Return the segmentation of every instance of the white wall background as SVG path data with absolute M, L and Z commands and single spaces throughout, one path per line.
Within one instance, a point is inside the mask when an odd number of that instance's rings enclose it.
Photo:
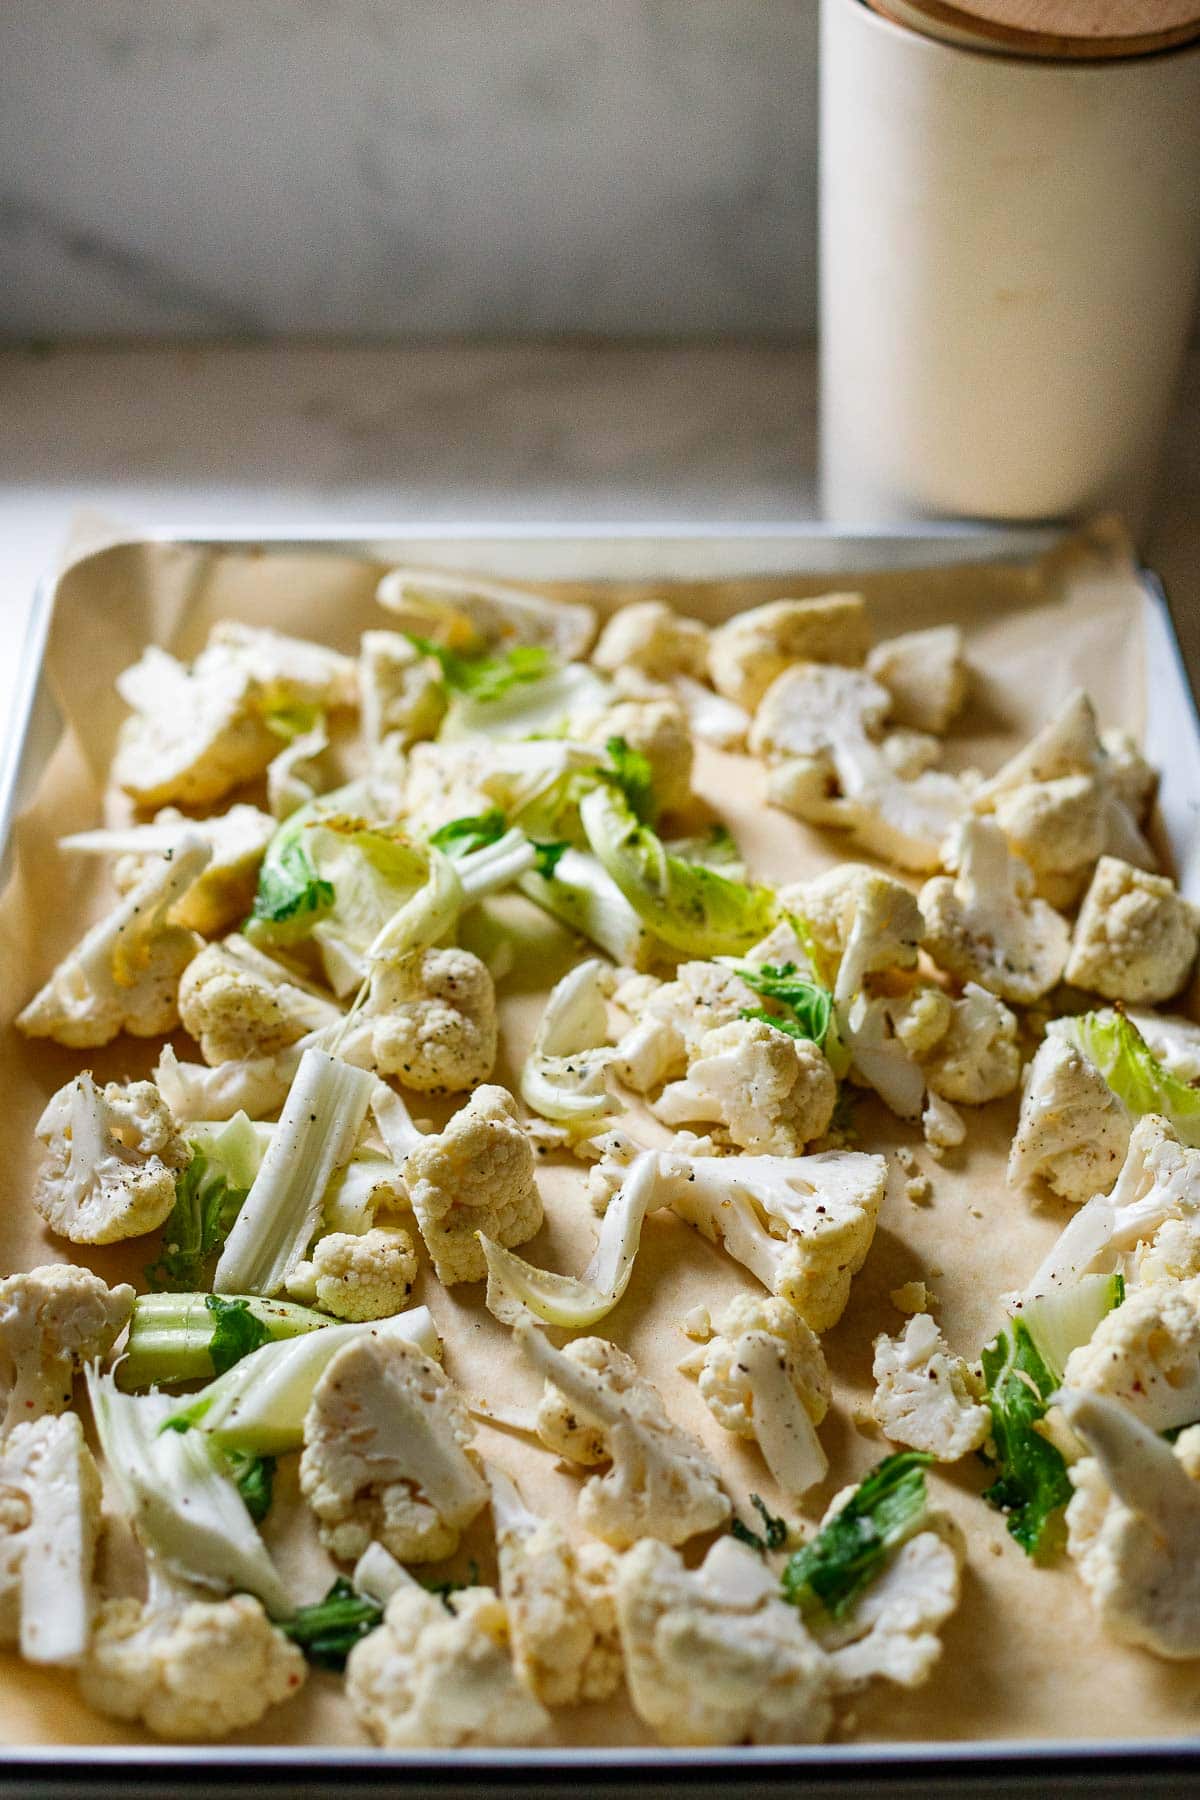
M 376 336 L 461 334 L 788 335 L 812 328 L 815 302 L 816 0 L 3 0 L 0 4 L 0 336 L 18 337 L 315 333 Z

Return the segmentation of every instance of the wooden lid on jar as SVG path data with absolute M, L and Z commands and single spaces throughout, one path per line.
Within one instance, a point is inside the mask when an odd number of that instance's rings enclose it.
M 884 17 L 934 37 L 976 49 L 1031 57 L 1084 60 L 1143 55 L 1181 45 L 1200 37 L 1200 5 L 1197 0 L 869 0 L 869 4 Z

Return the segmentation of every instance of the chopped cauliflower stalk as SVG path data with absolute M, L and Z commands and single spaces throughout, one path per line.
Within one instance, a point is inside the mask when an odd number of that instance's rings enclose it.
M 924 948 L 939 965 L 963 981 L 972 981 L 1005 1000 L 1028 1006 L 1047 992 L 1062 978 L 1071 938 L 1067 923 L 1049 904 L 1031 895 L 1029 871 L 1010 853 L 1001 829 L 989 820 L 971 819 L 959 826 L 946 854 L 947 865 L 955 869 L 954 877 L 935 877 L 925 884 L 918 901 L 925 920 Z
M 866 657 L 866 671 L 887 689 L 892 699 L 891 718 L 896 725 L 922 732 L 944 734 L 965 703 L 968 681 L 961 629 L 951 625 L 909 632 L 879 643 Z
M 191 1152 L 153 1082 L 98 1086 L 86 1071 L 52 1097 L 34 1130 L 49 1154 L 38 1175 L 33 1194 L 33 1206 L 56 1234 L 80 1244 L 104 1244 L 146 1234 L 162 1225 L 176 1203 L 176 1174 L 191 1160 Z
M 19 1422 L 64 1412 L 71 1405 L 73 1377 L 84 1365 L 106 1355 L 130 1319 L 135 1290 L 125 1283 L 111 1289 L 89 1269 L 65 1265 L 47 1265 L 0 1279 L 0 1394 L 4 1407 L 4 1432 Z
M 481 1232 L 509 1249 L 525 1242 L 539 1231 L 544 1213 L 534 1177 L 534 1149 L 519 1120 L 515 1101 L 503 1087 L 485 1085 L 452 1117 L 442 1134 L 426 1136 L 408 1155 L 405 1173 L 414 1214 L 438 1277 L 445 1285 L 484 1279 L 488 1268 L 476 1234 Z
M 1200 915 L 1167 877 L 1151 874 L 1109 855 L 1100 858 L 1081 908 L 1065 973 L 1069 982 L 1112 999 L 1150 1006 L 1170 999 L 1184 987 L 1196 958 L 1200 929 Z
M 831 1390 L 828 1369 L 817 1337 L 785 1300 L 753 1295 L 734 1298 L 717 1323 L 716 1332 L 704 1351 L 699 1370 L 699 1390 L 714 1417 L 728 1432 L 756 1440 L 773 1479 L 785 1493 L 796 1498 L 824 1479 L 829 1463 L 815 1431 L 828 1411 Z
M 876 1385 L 871 1414 L 890 1440 L 927 1453 L 944 1462 L 954 1462 L 983 1444 L 991 1428 L 991 1417 L 965 1362 L 952 1354 L 932 1316 L 924 1312 L 916 1314 L 898 1337 L 881 1336 L 875 1339 L 873 1373 Z
M 68 1667 L 78 1664 L 87 1647 L 92 1624 L 94 1563 L 101 1530 L 101 1481 L 77 1414 L 66 1413 L 16 1424 L 0 1442 L 0 1643 L 17 1647 L 26 1662 Z
M 777 676 L 797 663 L 827 663 L 860 666 L 871 645 L 871 633 L 862 594 L 832 593 L 807 600 L 782 599 L 741 612 L 710 634 L 708 660 L 710 677 L 717 692 L 752 713 Z
M 60 839 L 60 848 L 74 852 L 118 856 L 112 870 L 114 886 L 122 895 L 137 885 L 155 865 L 155 857 L 174 853 L 185 835 L 200 835 L 210 844 L 212 860 L 172 907 L 171 922 L 211 937 L 246 915 L 253 899 L 259 863 L 276 826 L 271 816 L 248 804 L 236 804 L 223 813 L 197 822 L 172 806 L 158 810 L 152 823 L 82 832 Z
M 363 1016 L 371 1021 L 372 1053 L 376 1069 L 414 1092 L 457 1094 L 489 1079 L 497 1054 L 498 1028 L 494 982 L 484 963 L 471 952 L 457 948 L 423 949 L 394 961 L 377 961 L 372 968 L 369 998 Z
M 668 1084 L 652 1109 L 663 1122 L 674 1126 L 699 1121 L 722 1125 L 735 1145 L 748 1151 L 793 1156 L 828 1129 L 836 1105 L 837 1081 L 827 1060 L 815 1043 L 794 1037 L 757 1019 L 739 1019 L 706 1033 L 699 1041 L 685 1079 Z

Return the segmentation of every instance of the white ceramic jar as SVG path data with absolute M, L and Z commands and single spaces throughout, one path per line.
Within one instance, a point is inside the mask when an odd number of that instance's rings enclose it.
M 1113 506 L 1138 525 L 1149 501 L 1176 377 L 1195 314 L 1200 270 L 1200 44 L 1155 56 L 1104 62 L 1046 62 L 971 51 L 890 23 L 858 0 L 821 0 L 821 437 L 823 501 L 829 518 L 858 525 L 916 518 L 1065 519 Z

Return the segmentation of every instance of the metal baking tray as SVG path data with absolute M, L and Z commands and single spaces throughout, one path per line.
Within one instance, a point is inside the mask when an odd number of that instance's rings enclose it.
M 576 1793 L 583 1800 L 610 1794 L 717 1796 L 729 1800 L 776 1791 L 802 1791 L 807 1800 L 890 1794 L 942 1800 L 958 1795 L 1086 1794 L 1093 1796 L 1180 1795 L 1200 1785 L 1200 1731 L 1194 1741 L 969 1741 L 677 1750 L 603 1748 L 402 1753 L 317 1747 L 4 1747 L 0 1752 L 0 1793 L 16 1800 L 72 1800 L 81 1795 L 202 1795 L 212 1800 L 259 1791 L 312 1800 L 338 1794 L 406 1797 Z M 459 565 L 531 581 L 578 574 L 582 557 L 594 579 L 714 578 L 795 571 L 840 578 L 870 571 L 1032 557 L 1054 544 L 1055 531 L 929 527 L 909 532 L 852 533 L 787 523 L 773 526 L 376 526 L 272 535 L 268 527 L 231 533 L 158 527 L 140 539 L 209 550 L 254 548 L 266 557 L 305 550 L 453 568 Z M 1146 754 L 1163 771 L 1158 808 L 1184 891 L 1200 903 L 1200 672 L 1187 669 L 1164 590 L 1152 572 L 1143 569 L 1147 699 Z M 63 728 L 43 664 L 58 582 L 48 578 L 37 589 L 17 674 L 13 707 L 0 756 L 0 883 L 8 878 L 12 822 L 34 791 Z

